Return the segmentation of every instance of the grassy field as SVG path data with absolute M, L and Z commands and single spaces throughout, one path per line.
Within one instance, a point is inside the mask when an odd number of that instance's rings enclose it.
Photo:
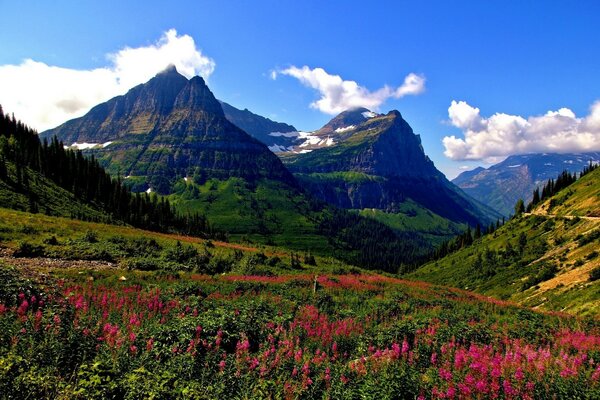
M 374 219 L 387 225 L 393 229 L 400 232 L 414 232 L 433 244 L 438 245 L 452 237 L 457 235 L 466 229 L 466 224 L 455 223 L 436 214 L 428 210 L 409 199 L 398 206 L 397 212 L 391 213 L 375 209 L 364 209 L 358 211 L 360 215 Z
M 358 270 L 335 259 L 291 250 L 277 246 L 253 245 L 215 241 L 174 234 L 151 232 L 130 227 L 87 222 L 65 218 L 48 216 L 0 208 L 0 247 L 5 249 L 10 255 L 16 252 L 24 257 L 43 257 L 67 260 L 81 260 L 106 262 L 113 268 L 124 270 L 138 269 L 178 271 L 192 271 L 204 273 L 215 273 L 230 272 L 266 274 L 320 271 L 338 272 Z M 292 254 L 299 257 L 299 264 L 292 265 Z M 305 263 L 305 258 L 310 255 L 311 263 Z

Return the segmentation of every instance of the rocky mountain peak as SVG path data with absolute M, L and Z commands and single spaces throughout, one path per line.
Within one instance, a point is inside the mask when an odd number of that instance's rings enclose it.
M 220 117 L 224 117 L 224 113 L 220 104 L 200 76 L 195 76 L 188 81 L 184 87 L 180 90 L 174 103 L 174 109 L 201 110 L 205 113 L 217 115 Z
M 378 115 L 363 107 L 359 107 L 344 111 L 336 116 L 320 129 L 314 133 L 318 135 L 323 135 L 342 134 L 355 128 L 369 119 Z

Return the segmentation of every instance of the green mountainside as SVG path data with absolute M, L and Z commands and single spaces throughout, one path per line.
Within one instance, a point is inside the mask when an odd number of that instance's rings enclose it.
M 408 275 L 410 278 L 449 285 L 479 292 L 545 310 L 562 311 L 584 315 L 597 315 L 600 295 L 600 259 L 599 255 L 600 243 L 600 210 L 600 169 L 596 169 L 537 206 L 529 213 L 524 213 L 510 220 L 492 234 L 485 235 L 468 246 L 441 259 L 430 262 Z
M 78 199 L 70 192 L 62 188 L 36 171 L 26 167 L 19 172 L 15 164 L 11 162 L 6 162 L 4 168 L 6 168 L 6 175 L 0 177 L 0 207 L 37 213 L 41 211 L 45 214 L 66 217 L 72 217 L 100 221 L 110 221 L 108 214 Z M 16 175 L 20 174 L 20 180 Z

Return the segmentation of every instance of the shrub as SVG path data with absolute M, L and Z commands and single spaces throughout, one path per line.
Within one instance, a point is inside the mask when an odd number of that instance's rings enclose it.
M 53 234 L 53 236 L 46 238 L 43 241 L 44 244 L 50 245 L 54 246 L 59 244 L 59 243 L 56 237 Z
M 18 244 L 17 248 L 14 253 L 14 257 L 40 257 L 44 256 L 44 247 L 40 245 L 33 244 L 27 241 L 23 241 Z
M 590 271 L 589 280 L 591 281 L 595 281 L 600 279 L 600 266 L 598 266 Z
M 88 243 L 97 243 L 98 241 L 98 236 L 96 232 L 91 230 L 87 230 L 84 235 L 82 239 L 84 241 Z

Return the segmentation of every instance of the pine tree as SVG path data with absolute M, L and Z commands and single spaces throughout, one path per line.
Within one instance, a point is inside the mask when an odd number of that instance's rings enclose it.
M 525 209 L 523 199 L 519 199 L 516 204 L 514 208 L 515 212 L 515 216 L 518 216 L 525 212 Z

